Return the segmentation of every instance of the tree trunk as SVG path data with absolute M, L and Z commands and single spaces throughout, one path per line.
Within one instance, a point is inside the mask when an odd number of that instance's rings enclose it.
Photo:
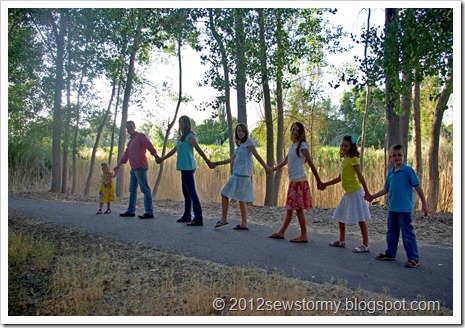
M 282 50 L 282 21 L 279 10 L 276 12 L 277 26 L 277 32 L 276 30 L 277 38 L 278 59 L 277 68 L 276 94 L 277 100 L 277 138 L 276 151 L 277 156 L 276 158 L 278 164 L 284 159 L 283 149 L 284 139 L 284 125 L 283 120 L 284 120 L 283 97 L 282 83 L 283 75 L 283 67 L 284 65 L 282 57 L 279 54 Z M 282 178 L 283 170 L 279 170 L 275 173 L 274 180 L 274 184 L 273 201 L 272 205 L 276 206 L 278 202 L 279 190 Z
M 124 153 L 125 149 L 126 141 L 126 125 L 128 113 L 128 109 L 130 97 L 132 89 L 132 84 L 134 75 L 136 55 L 139 49 L 139 41 L 141 28 L 141 24 L 139 21 L 137 30 L 135 34 L 134 41 L 131 52 L 125 88 L 123 102 L 121 122 L 119 136 L 117 164 Z M 117 197 L 122 198 L 124 194 L 124 166 L 121 166 L 117 173 L 116 180 L 116 191 Z
M 68 165 L 69 143 L 69 130 L 71 118 L 71 38 L 68 33 L 68 54 L 67 77 L 67 101 L 65 127 L 63 145 L 63 159 L 62 180 L 61 193 L 66 193 L 68 188 L 67 181 L 68 183 Z
M 118 78 L 117 76 L 114 77 L 112 91 L 109 103 L 106 111 L 101 123 L 100 123 L 96 137 L 92 152 L 91 159 L 88 176 L 85 188 L 84 195 L 89 195 L 90 187 L 92 179 L 95 161 L 96 154 L 101 136 L 111 109 L 112 102 L 115 94 L 116 86 Z
M 236 77 L 237 91 L 238 120 L 238 123 L 242 123 L 247 125 L 246 95 L 246 69 L 245 46 L 245 37 L 243 21 L 243 13 L 245 9 L 237 8 L 234 9 L 235 25 L 236 38 L 237 56 L 236 61 L 237 73 Z
M 84 64 L 82 71 L 77 95 L 76 112 L 76 123 L 74 133 L 73 147 L 72 158 L 72 176 L 73 174 L 72 183 L 71 194 L 75 194 L 77 187 L 77 146 L 79 133 L 80 115 L 80 101 L 82 93 L 84 77 L 87 75 L 87 71 L 88 63 L 89 58 L 86 58 L 86 62 Z
M 408 68 L 406 70 L 405 67 L 402 73 L 402 78 L 406 85 L 402 90 L 401 102 L 400 129 L 401 130 L 400 141 L 399 143 L 404 147 L 405 153 L 405 158 L 407 158 L 408 143 L 409 131 L 409 125 L 411 112 L 412 102 L 412 85 L 410 81 L 411 73 Z
M 447 108 L 447 104 L 453 89 L 453 77 L 451 72 L 441 93 L 436 107 L 432 125 L 428 155 L 428 184 L 426 197 L 428 205 L 428 210 L 433 213 L 437 211 L 439 183 L 439 167 L 438 162 L 440 131 L 441 126 L 444 113 Z M 450 67 L 452 67 L 452 63 L 450 63 Z
M 362 136 L 361 140 L 360 161 L 360 166 L 363 170 L 363 163 L 364 153 L 366 138 L 366 129 L 368 114 L 370 103 L 371 90 L 370 85 L 370 80 L 369 76 L 368 67 L 365 67 L 365 72 L 367 80 L 366 85 L 366 98 L 364 115 L 362 125 Z M 369 41 L 371 10 L 372 9 L 368 8 L 367 27 L 367 35 L 365 41 L 364 54 L 364 58 L 366 62 L 367 59 L 367 54 Z
M 59 32 L 50 11 L 48 13 L 53 26 L 53 31 L 55 35 L 57 48 L 56 51 L 56 73 L 54 98 L 53 121 L 52 152 L 52 170 L 51 187 L 50 191 L 58 193 L 60 190 L 61 180 L 60 182 L 61 175 L 60 164 L 61 166 L 60 153 L 61 131 L 61 106 L 62 92 L 64 85 L 63 73 L 64 51 L 64 37 L 66 33 L 66 29 L 68 17 L 68 9 L 60 9 L 61 17 Z
M 231 157 L 234 153 L 234 139 L 232 123 L 232 116 L 230 102 L 230 87 L 228 61 L 226 50 L 223 42 L 221 38 L 216 29 L 213 18 L 213 10 L 208 8 L 209 14 L 210 24 L 210 28 L 215 39 L 219 47 L 221 59 L 221 63 L 223 68 L 224 80 L 225 102 L 226 109 L 229 141 L 229 151 Z M 230 172 L 232 175 L 233 167 L 233 162 L 230 165 Z
M 413 159 L 413 168 L 415 171 L 420 182 L 422 181 L 423 171 L 422 163 L 421 134 L 421 120 L 420 95 L 420 84 L 416 82 L 414 86 L 413 105 Z M 419 203 L 419 198 L 415 196 L 415 208 L 417 208 Z
M 174 116 L 172 121 L 167 123 L 168 125 L 164 140 L 162 151 L 162 158 L 166 152 L 166 148 L 169 138 L 171 131 L 177 120 L 177 117 L 181 102 L 182 102 L 182 58 L 181 54 L 182 44 L 182 39 L 179 37 L 177 46 L 178 50 L 178 61 L 179 73 L 178 80 L 179 86 L 178 99 L 176 108 Z M 165 161 L 163 161 L 160 165 L 155 185 L 153 186 L 152 196 L 155 200 L 158 191 L 161 180 L 163 174 Z
M 259 20 L 260 54 L 261 77 L 264 99 L 264 109 L 265 115 L 267 147 L 266 148 L 267 153 L 266 160 L 268 166 L 273 167 L 274 165 L 274 151 L 273 147 L 274 145 L 273 120 L 272 115 L 270 91 L 268 77 L 266 49 L 264 19 L 264 12 L 261 7 L 258 11 Z M 269 206 L 273 205 L 274 182 L 274 178 L 271 174 L 266 176 L 266 189 L 264 205 Z
M 119 105 L 121 88 L 123 81 L 119 78 L 117 95 L 114 113 L 114 117 L 112 123 L 112 127 L 111 138 L 109 154 L 108 160 L 108 164 L 111 165 L 113 154 L 114 142 L 114 138 L 116 127 L 116 121 Z
M 400 70 L 399 57 L 399 53 L 397 45 L 398 15 L 399 9 L 386 8 L 385 17 L 385 29 L 386 37 L 384 42 L 385 56 L 386 88 L 386 136 L 385 149 L 387 153 L 391 146 L 400 142 L 400 118 L 396 113 L 399 103 L 399 95 L 397 86 L 399 83 L 399 78 L 398 78 Z M 389 171 L 392 165 L 386 157 L 386 171 Z

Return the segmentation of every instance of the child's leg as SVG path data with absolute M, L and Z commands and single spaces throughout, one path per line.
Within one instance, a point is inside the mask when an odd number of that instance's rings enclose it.
M 97 214 L 102 214 L 102 210 L 103 204 L 101 201 L 99 204 L 99 208 L 96 214 L 99 215 Z
M 412 260 L 419 261 L 419 254 L 417 245 L 416 241 L 416 237 L 412 223 L 411 213 L 399 213 L 399 225 L 402 232 L 402 239 L 403 243 L 407 256 L 408 260 Z
M 242 220 L 241 227 L 245 228 L 248 227 L 247 219 L 248 213 L 247 203 L 245 202 L 239 202 L 240 207 L 241 215 Z
M 277 233 L 278 236 L 283 237 L 284 237 L 286 231 L 288 227 L 289 226 L 293 216 L 293 210 L 287 210 L 286 213 L 285 219 L 282 226 L 278 232 Z
M 386 237 L 387 241 L 387 246 L 386 255 L 390 256 L 391 257 L 396 257 L 398 243 L 400 231 L 399 223 L 398 212 L 394 212 L 390 211 L 388 213 L 388 229 Z
M 364 244 L 362 245 L 369 246 L 368 234 L 368 230 L 367 223 L 366 221 L 360 221 L 359 224 L 361 231 L 363 243 Z
M 111 204 L 111 202 L 107 202 L 107 210 L 110 210 Z
M 339 224 L 339 230 L 340 232 L 339 241 L 344 242 L 345 240 L 346 228 L 346 224 L 342 222 L 338 222 Z
M 222 214 L 221 221 L 222 223 L 226 223 L 227 221 L 227 217 L 229 206 L 229 198 L 225 197 L 226 196 L 222 195 Z
M 296 211 L 297 213 L 298 221 L 300 226 L 301 232 L 300 239 L 303 240 L 308 240 L 308 236 L 307 232 L 306 221 L 305 213 L 303 209 L 301 209 Z

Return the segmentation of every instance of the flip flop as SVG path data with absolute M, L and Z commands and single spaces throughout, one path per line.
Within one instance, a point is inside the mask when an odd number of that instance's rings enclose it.
M 229 224 L 229 222 L 222 223 L 221 221 L 217 221 L 216 225 L 215 223 L 215 228 L 223 226 Z
M 232 229 L 237 230 L 249 230 L 249 228 L 247 227 L 241 227 L 239 224 L 237 225 Z
M 308 240 L 304 240 L 300 239 L 300 235 L 299 237 L 295 237 L 290 240 L 290 242 L 297 243 L 308 243 Z
M 285 238 L 280 236 L 275 232 L 273 233 L 269 236 L 268 237 L 268 238 L 277 239 L 285 239 Z

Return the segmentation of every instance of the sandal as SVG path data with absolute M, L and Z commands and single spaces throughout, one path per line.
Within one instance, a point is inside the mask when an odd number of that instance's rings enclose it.
M 405 265 L 405 267 L 410 268 L 415 268 L 419 266 L 419 261 L 417 260 L 408 260 Z
M 215 223 L 215 228 L 216 228 L 229 224 L 229 222 L 226 222 L 224 223 L 220 221 L 217 221 L 216 225 Z
M 111 213 L 111 209 L 107 209 L 104 213 L 105 214 L 110 214 Z
M 369 247 L 369 246 L 363 244 L 359 246 L 354 248 L 352 251 L 352 252 L 357 253 L 363 253 L 370 252 Z
M 96 214 L 97 215 L 98 215 L 102 214 L 102 210 L 100 209 L 99 209 Z
M 330 242 L 329 245 L 335 247 L 345 247 L 345 241 L 335 240 L 337 241 Z
M 384 253 L 381 253 L 375 257 L 378 260 L 388 260 L 390 261 L 395 260 L 395 257 L 392 257 Z
M 232 229 L 237 230 L 249 230 L 249 228 L 247 227 L 243 227 L 239 224 L 237 225 Z
M 298 236 L 293 238 L 289 241 L 291 242 L 296 243 L 308 243 L 308 240 L 303 239 L 302 240 L 300 236 Z
M 272 233 L 269 237 L 268 235 L 268 238 L 277 239 L 286 239 L 283 237 L 279 236 L 277 232 Z

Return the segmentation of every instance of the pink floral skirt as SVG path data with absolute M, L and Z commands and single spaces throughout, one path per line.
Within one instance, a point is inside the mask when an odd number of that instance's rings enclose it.
M 288 210 L 298 210 L 312 208 L 313 206 L 312 202 L 312 198 L 309 186 L 308 181 L 301 181 L 297 182 L 290 182 L 287 195 L 286 208 Z

